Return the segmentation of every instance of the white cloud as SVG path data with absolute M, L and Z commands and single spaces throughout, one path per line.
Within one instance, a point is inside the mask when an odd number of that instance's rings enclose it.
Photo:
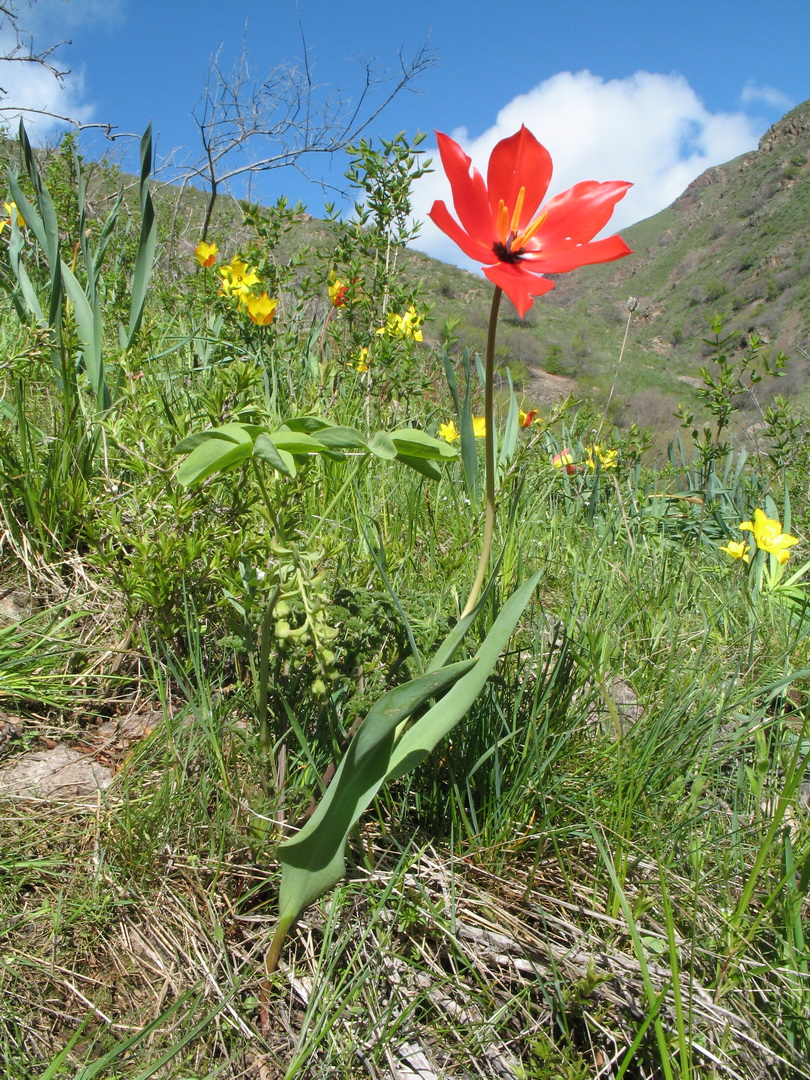
M 607 232 L 611 233 L 663 210 L 704 170 L 756 147 L 762 128 L 742 112 L 711 114 L 683 76 L 638 72 L 626 78 L 607 81 L 587 71 L 558 73 L 501 108 L 494 125 L 473 139 L 464 128 L 451 133 L 485 175 L 487 158 L 495 144 L 525 124 L 549 150 L 555 166 L 549 196 L 564 190 L 580 180 L 629 180 L 635 185 L 617 207 Z M 452 199 L 437 154 L 433 152 L 435 172 L 420 180 L 414 192 L 414 216 L 425 223 L 416 246 L 434 256 L 467 267 L 471 265 L 456 248 L 425 216 L 436 198 L 444 199 L 452 211 Z
M 120 11 L 120 0 L 74 0 L 67 4 L 59 0 L 41 0 L 34 7 L 20 9 L 20 37 L 24 45 L 19 49 L 17 37 L 6 21 L 0 27 L 0 86 L 3 92 L 0 102 L 0 122 L 13 133 L 22 115 L 32 141 L 40 143 L 69 126 L 57 118 L 63 116 L 83 123 L 92 119 L 93 107 L 86 99 L 85 82 L 82 69 L 71 64 L 68 36 L 75 28 L 89 21 L 114 19 Z M 30 47 L 35 54 L 54 47 L 47 59 L 48 66 L 4 57 L 25 55 Z M 60 79 L 54 72 L 63 73 Z
M 761 85 L 749 80 L 744 87 L 740 99 L 743 105 L 755 103 L 762 103 L 770 108 L 781 110 L 783 113 L 791 109 L 795 103 L 785 94 L 779 90 L 769 85 Z

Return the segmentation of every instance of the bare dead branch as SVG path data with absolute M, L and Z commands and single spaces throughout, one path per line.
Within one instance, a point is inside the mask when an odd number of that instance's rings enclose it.
M 76 131 L 95 130 L 100 130 L 108 140 L 113 141 L 123 138 L 141 139 L 141 134 L 115 131 L 115 126 L 107 122 L 83 122 L 51 110 L 17 106 L 0 106 L 0 117 L 9 114 L 13 117 L 23 114 L 28 115 L 48 117 L 72 126 Z
M 262 81 L 251 78 L 246 41 L 240 58 L 232 72 L 223 71 L 218 51 L 210 60 L 203 94 L 191 113 L 199 134 L 202 152 L 198 160 L 180 177 L 183 183 L 203 182 L 209 193 L 202 233 L 205 240 L 218 194 L 235 180 L 282 167 L 298 166 L 303 157 L 334 154 L 355 142 L 402 90 L 408 88 L 436 60 L 424 43 L 411 60 L 399 53 L 399 71 L 394 76 L 357 57 L 361 72 L 353 86 L 335 90 L 315 82 L 304 35 L 301 29 L 303 60 L 276 66 Z

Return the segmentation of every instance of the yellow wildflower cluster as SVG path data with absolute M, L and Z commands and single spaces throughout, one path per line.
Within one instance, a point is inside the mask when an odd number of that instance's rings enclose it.
M 410 340 L 421 342 L 423 338 L 421 327 L 424 317 L 419 315 L 413 304 L 404 314 L 400 315 L 393 313 L 387 315 L 386 326 L 380 328 L 375 332 L 379 335 L 386 335 L 390 337 Z
M 457 429 L 453 419 L 439 425 L 438 430 L 439 437 L 444 439 L 448 442 L 454 441 L 460 438 L 460 433 Z M 472 416 L 473 433 L 476 438 L 482 438 L 486 437 L 486 422 L 484 417 L 478 417 Z
M 251 292 L 252 286 L 259 283 L 259 278 L 254 269 L 241 260 L 235 255 L 230 263 L 220 268 L 219 272 L 220 282 L 220 293 L 237 299 L 240 303 L 244 303 Z
M 219 268 L 217 272 L 220 284 L 219 295 L 229 297 L 237 301 L 238 306 L 244 309 L 252 321 L 259 326 L 268 326 L 273 320 L 278 302 L 265 291 L 258 295 L 252 289 L 260 280 L 254 269 L 235 255 L 229 263 Z M 217 245 L 201 242 L 194 251 L 200 267 L 208 268 L 214 264 L 218 251 Z
M 617 461 L 618 451 L 614 449 L 603 449 L 597 444 L 593 444 L 595 446 L 587 448 L 586 457 L 586 464 L 591 470 L 595 470 L 597 458 L 603 469 L 615 469 Z
M 748 531 L 752 533 L 757 548 L 775 556 L 780 565 L 784 565 L 790 556 L 790 548 L 799 542 L 798 539 L 789 534 L 783 533 L 781 524 L 778 520 L 769 518 L 761 509 L 757 508 L 754 513 L 753 521 L 745 521 L 738 526 L 741 531 Z M 751 561 L 747 541 L 731 541 L 720 549 L 735 558 L 740 559 L 747 563 Z

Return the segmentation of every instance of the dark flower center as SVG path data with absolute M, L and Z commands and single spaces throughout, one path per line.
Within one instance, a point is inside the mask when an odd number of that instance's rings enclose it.
M 493 251 L 499 261 L 508 262 L 521 262 L 523 247 L 514 252 L 511 247 L 513 238 L 511 236 L 506 243 L 498 242 L 493 245 Z

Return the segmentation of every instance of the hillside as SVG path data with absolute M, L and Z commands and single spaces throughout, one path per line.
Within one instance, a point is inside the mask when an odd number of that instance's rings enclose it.
M 579 393 L 604 401 L 614 380 L 629 295 L 640 299 L 617 385 L 615 420 L 622 424 L 664 422 L 681 399 L 689 398 L 696 369 L 704 359 L 708 315 L 721 314 L 728 329 L 739 329 L 742 340 L 752 332 L 790 356 L 789 374 L 771 388 L 805 397 L 810 332 L 810 101 L 789 112 L 764 135 L 757 150 L 703 172 L 666 210 L 622 232 L 636 255 L 616 263 L 588 268 L 558 278 L 555 290 L 532 309 L 523 324 L 507 316 L 506 334 L 501 337 L 502 359 L 525 377 L 525 392 L 545 394 L 548 378 L 537 384 L 536 369 L 575 379 Z M 457 316 L 462 342 L 481 347 L 489 285 L 450 267 L 431 268 L 426 256 L 415 256 L 414 263 L 437 299 L 432 324 Z
M 810 311 L 810 101 L 791 111 L 764 135 L 757 150 L 701 174 L 669 208 L 627 230 L 624 235 L 637 254 L 619 263 L 590 269 L 559 281 L 550 303 L 565 310 L 582 309 L 595 288 L 601 295 L 615 295 L 619 305 L 631 294 L 640 298 L 620 386 L 623 410 L 617 418 L 623 422 L 645 422 L 671 412 L 671 406 L 688 394 L 689 380 L 706 355 L 701 339 L 707 334 L 707 317 L 721 313 L 728 328 L 740 330 L 741 344 L 751 332 L 789 354 L 789 376 L 763 391 L 805 394 Z M 606 375 L 612 376 L 611 364 L 597 354 L 591 373 L 601 389 Z M 593 312 L 589 310 L 587 322 L 597 342 L 605 339 Z M 650 389 L 657 391 L 658 400 L 651 399 Z
M 623 231 L 635 255 L 615 263 L 581 269 L 557 279 L 555 288 L 520 321 L 507 301 L 502 309 L 497 348 L 501 368 L 508 366 L 527 403 L 542 405 L 573 392 L 602 406 L 610 399 L 611 418 L 622 427 L 635 423 L 671 432 L 673 413 L 681 401 L 696 409 L 696 370 L 706 359 L 707 318 L 720 313 L 727 328 L 740 331 L 741 345 L 752 332 L 789 357 L 787 377 L 760 386 L 760 404 L 775 392 L 791 394 L 808 405 L 810 396 L 810 100 L 789 112 L 764 135 L 757 150 L 703 172 L 669 208 Z M 401 253 L 403 276 L 420 285 L 430 310 L 425 327 L 427 340 L 443 340 L 445 324 L 454 323 L 459 346 L 484 351 L 491 287 L 485 279 L 410 249 Z M 166 229 L 160 276 L 171 282 L 181 280 L 192 260 L 206 201 L 202 191 L 158 182 L 154 184 L 155 202 Z M 271 258 L 283 263 L 305 247 L 327 249 L 336 242 L 335 226 L 302 212 L 290 232 L 282 236 Z M 134 207 L 138 181 L 103 163 L 87 164 L 90 215 L 105 215 L 121 181 Z M 252 235 L 233 199 L 218 201 L 212 234 L 229 254 Z M 65 178 L 70 170 L 70 142 L 51 157 L 49 177 Z M 617 365 L 626 322 L 628 296 L 639 298 L 620 370 Z M 15 143 L 8 142 L 5 156 L 15 157 Z

